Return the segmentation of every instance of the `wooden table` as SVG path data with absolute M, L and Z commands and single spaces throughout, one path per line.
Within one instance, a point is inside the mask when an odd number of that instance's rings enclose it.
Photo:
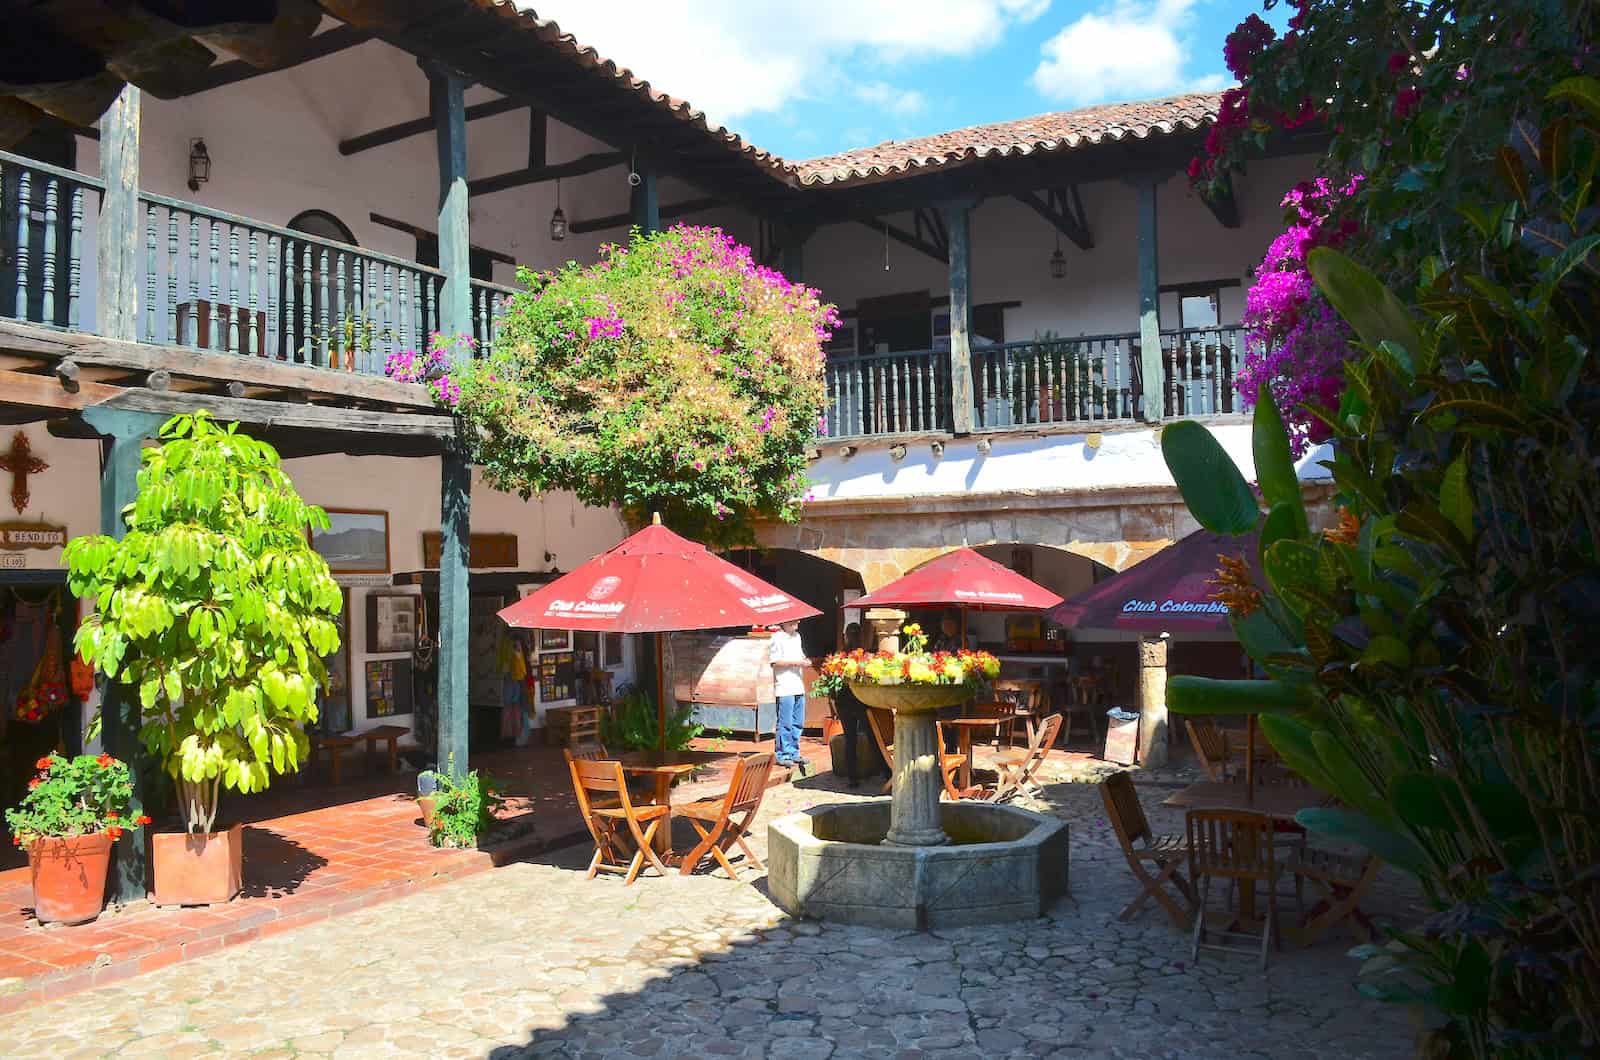
M 941 722 L 942 726 L 956 726 L 960 752 L 965 756 L 958 775 L 959 781 L 958 787 L 964 791 L 972 786 L 972 770 L 974 762 L 973 739 L 974 731 L 982 727 L 994 729 L 1015 718 L 997 715 L 975 715 L 950 719 Z
M 1327 794 L 1313 787 L 1281 785 L 1253 788 L 1243 783 L 1206 781 L 1190 785 L 1161 802 L 1163 806 L 1187 809 L 1214 809 L 1262 813 L 1274 820 L 1293 823 L 1299 810 L 1326 806 L 1331 800 Z M 1239 919 L 1248 922 L 1256 921 L 1254 885 L 1239 888 Z M 1204 909 L 1197 911 L 1197 915 L 1204 915 Z
M 387 743 L 388 769 L 390 773 L 396 772 L 398 761 L 398 739 L 411 731 L 408 727 L 394 724 L 384 724 L 366 730 L 352 731 L 336 734 L 312 734 L 311 739 L 311 758 L 319 751 L 327 751 L 329 758 L 332 784 L 340 784 L 340 757 L 343 751 L 351 748 L 360 743 L 364 744 L 368 761 L 376 745 L 381 742 Z
M 723 752 L 639 750 L 624 753 L 618 757 L 626 774 L 649 775 L 654 779 L 654 804 L 668 807 L 668 813 L 658 828 L 655 843 L 660 854 L 671 854 L 671 828 L 670 793 L 675 780 L 696 770 L 727 758 L 728 754 Z

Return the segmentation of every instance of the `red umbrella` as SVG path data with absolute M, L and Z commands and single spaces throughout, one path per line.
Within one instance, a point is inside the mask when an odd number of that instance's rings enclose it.
M 511 628 L 541 628 L 631 634 L 659 633 L 778 623 L 815 616 L 821 612 L 708 551 L 704 546 L 676 535 L 658 522 L 639 531 L 615 547 L 498 612 Z M 666 712 L 660 638 L 657 642 L 658 709 L 663 737 Z
M 851 602 L 850 607 L 928 607 L 957 605 L 971 609 L 1009 611 L 1046 610 L 1061 603 L 1060 596 L 971 549 L 964 548 L 946 554 L 923 565 L 912 572 L 872 593 Z
M 1081 628 L 1108 629 L 1156 635 L 1162 633 L 1231 633 L 1226 607 L 1209 599 L 1214 589 L 1207 583 L 1214 578 L 1220 556 L 1241 557 L 1255 569 L 1257 549 L 1255 533 L 1237 537 L 1218 535 L 1200 529 L 1132 567 L 1102 581 L 1055 608 L 1050 617 L 1060 625 Z

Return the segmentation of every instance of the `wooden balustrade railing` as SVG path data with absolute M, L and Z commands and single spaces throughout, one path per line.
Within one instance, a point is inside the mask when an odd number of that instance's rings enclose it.
M 517 288 L 474 279 L 471 284 L 472 336 L 476 342 L 477 357 L 487 357 L 492 353 L 499 334 L 500 319 L 509 298 L 519 292 Z
M 1131 421 L 1135 413 L 1137 353 L 1134 335 L 1124 334 L 1014 342 L 973 349 L 971 355 L 974 376 L 975 424 L 979 429 L 1002 429 L 1026 426 Z
M 85 238 L 85 226 L 97 216 L 104 185 L 98 179 L 0 151 L 0 316 L 74 329 L 83 328 L 85 279 L 93 274 L 95 256 L 93 244 Z
M 1161 336 L 1164 374 L 1164 415 L 1168 418 L 1228 414 L 1244 411 L 1235 389 L 1235 382 L 1244 352 L 1242 327 L 1224 327 L 1163 332 Z
M 948 431 L 951 427 L 949 353 L 931 350 L 830 358 L 825 367 L 828 401 L 823 437 L 832 438 Z

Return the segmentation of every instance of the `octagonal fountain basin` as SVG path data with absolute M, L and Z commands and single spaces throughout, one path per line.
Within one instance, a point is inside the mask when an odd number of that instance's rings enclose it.
M 939 803 L 940 821 L 951 842 L 934 846 L 898 846 L 883 843 L 890 826 L 891 799 L 883 798 L 816 807 L 778 819 L 769 825 L 768 881 L 771 898 L 790 915 L 885 928 L 929 930 L 1040 917 L 1068 888 L 1068 829 L 1064 820 L 1011 806 L 966 801 Z

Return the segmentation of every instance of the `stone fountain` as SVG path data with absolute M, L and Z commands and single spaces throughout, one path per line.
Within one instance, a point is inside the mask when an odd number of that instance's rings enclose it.
M 891 797 L 825 805 L 778 819 L 769 825 L 768 881 L 772 898 L 789 914 L 871 926 L 925 930 L 1038 917 L 1068 888 L 1068 831 L 1064 820 L 1015 807 L 975 801 L 943 802 L 935 711 L 971 698 L 966 686 L 885 686 L 851 683 L 856 694 L 866 705 L 895 711 L 894 771 Z

